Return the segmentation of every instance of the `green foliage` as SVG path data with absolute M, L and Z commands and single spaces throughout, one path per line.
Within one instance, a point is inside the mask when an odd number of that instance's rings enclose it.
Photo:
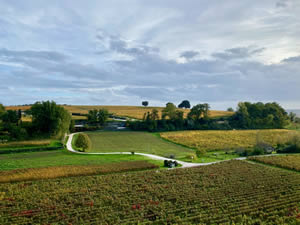
M 89 123 L 94 124 L 104 125 L 107 120 L 109 116 L 109 112 L 105 109 L 98 109 L 100 110 L 94 109 L 89 111 L 87 116 L 88 120 Z
M 192 108 L 189 114 L 188 113 L 188 117 L 193 119 L 196 120 L 200 120 L 201 118 L 208 119 L 209 115 L 209 111 L 210 107 L 209 104 L 205 103 L 203 104 L 198 104 L 193 107 Z
M 1 118 L 4 112 L 5 112 L 5 108 L 0 102 L 0 121 L 1 119 Z
M 200 158 L 206 154 L 206 150 L 204 149 L 197 149 L 196 152 L 197 157 Z
M 284 128 L 288 123 L 289 119 L 286 111 L 276 102 L 264 104 L 260 102 L 256 103 L 245 102 L 241 102 L 238 104 L 238 108 L 235 114 L 231 118 L 231 125 L 234 127 L 246 129 L 257 129 L 278 128 Z
M 91 148 L 91 141 L 87 134 L 81 133 L 80 132 L 77 136 L 76 140 L 75 141 L 75 146 L 80 149 L 80 150 L 84 152 L 89 149 Z
M 50 135 L 56 137 L 61 137 L 66 133 L 69 131 L 71 120 L 71 116 L 69 112 L 65 109 L 54 102 L 47 101 L 45 102 L 37 102 L 33 105 L 32 106 L 30 111 L 32 116 L 32 121 L 33 125 L 37 132 L 41 132 L 41 133 Z
M 8 110 L 2 114 L 2 121 L 5 123 L 12 123 L 17 124 L 20 120 L 20 118 L 17 111 L 12 110 Z
M 191 106 L 189 101 L 187 100 L 183 100 L 178 106 L 178 108 L 190 108 Z
M 234 109 L 231 107 L 230 107 L 226 110 L 229 112 L 234 112 Z
M 173 119 L 176 117 L 176 109 L 177 109 L 175 105 L 173 103 L 169 102 L 170 103 L 167 103 L 165 108 L 162 111 L 162 118 L 165 119 L 168 117 L 168 118 L 172 120 Z

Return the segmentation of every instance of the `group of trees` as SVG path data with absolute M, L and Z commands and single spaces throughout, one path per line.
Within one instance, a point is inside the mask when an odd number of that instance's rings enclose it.
M 186 129 L 190 130 L 197 129 L 207 129 L 211 128 L 212 129 L 219 125 L 216 124 L 215 121 L 209 118 L 209 110 L 210 106 L 206 103 L 202 104 L 198 104 L 192 107 L 186 118 L 185 117 L 184 110 L 178 108 L 172 103 L 170 102 L 166 104 L 166 106 L 161 112 L 161 117 L 158 110 L 154 109 L 150 112 L 145 113 L 143 121 L 137 121 L 129 122 L 129 127 L 134 130 L 160 131 L 165 131 L 182 130 Z
M 279 128 L 284 128 L 289 122 L 289 118 L 287 113 L 279 104 L 275 102 L 271 103 L 267 103 L 265 104 L 260 102 L 256 103 L 244 102 L 240 102 L 237 109 L 236 113 L 230 118 L 230 125 L 235 128 L 248 129 L 256 129 Z
M 293 115 L 288 116 L 285 110 L 276 102 L 266 104 L 259 102 L 258 103 L 242 102 L 238 104 L 237 111 L 231 116 L 219 118 L 210 118 L 209 113 L 210 107 L 208 103 L 198 104 L 192 107 L 189 113 L 185 116 L 183 110 L 178 108 L 172 103 L 168 102 L 162 111 L 160 117 L 159 112 L 155 109 L 145 114 L 143 121 L 130 122 L 129 127 L 134 130 L 163 131 L 184 130 L 219 129 L 225 130 L 232 129 L 261 129 L 284 128 L 289 122 L 289 120 L 297 120 Z M 184 100 L 180 105 L 182 107 L 186 104 Z M 231 107 L 228 111 L 234 111 Z
M 88 113 L 87 117 L 88 119 L 88 123 L 95 125 L 95 124 L 102 125 L 100 126 L 104 125 L 107 120 L 109 116 L 109 112 L 105 109 L 98 109 L 100 110 L 95 109 L 94 110 L 90 110 Z
M 32 116 L 32 122 L 22 122 L 22 110 L 6 110 L 0 103 L 0 138 L 7 140 L 20 140 L 38 136 L 61 137 L 69 131 L 71 122 L 71 117 L 70 113 L 61 106 L 58 105 L 54 102 L 47 101 L 45 102 L 37 102 L 31 106 L 31 107 L 26 113 Z

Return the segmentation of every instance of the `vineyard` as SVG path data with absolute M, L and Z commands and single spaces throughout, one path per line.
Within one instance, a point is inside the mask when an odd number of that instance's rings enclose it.
M 154 109 L 158 109 L 160 116 L 163 109 L 163 107 L 156 107 L 124 106 L 77 106 L 65 105 L 62 107 L 66 108 L 69 112 L 74 113 L 87 114 L 89 110 L 102 108 L 106 109 L 111 113 L 115 114 L 117 116 L 123 116 L 132 118 L 141 119 L 143 118 L 144 114 Z M 232 112 L 223 111 L 211 110 L 210 112 L 210 116 L 212 117 L 229 116 L 233 114 Z M 29 106 L 9 106 L 5 108 L 15 110 L 19 109 L 26 110 L 30 108 Z M 188 109 L 179 109 L 183 111 L 185 116 L 187 115 L 190 110 Z M 73 118 L 79 119 L 83 119 L 83 117 L 77 116 L 73 116 Z
M 284 168 L 293 170 L 298 171 L 300 172 L 300 155 L 283 155 L 285 156 L 280 156 L 262 157 L 250 157 L 250 159 L 254 161 L 263 163 Z
M 100 176 L 78 177 L 50 180 L 0 184 L 0 224 L 133 224 L 219 224 L 233 223 L 238 224 L 264 224 L 296 224 L 300 217 L 299 209 L 300 205 L 300 174 L 293 172 L 240 161 L 229 161 L 205 167 L 158 171 L 147 171 L 122 174 L 113 174 Z
M 193 148 L 200 149 L 204 149 L 209 151 L 218 150 L 225 150 L 241 148 L 249 148 L 253 147 L 256 143 L 257 139 L 262 140 L 267 143 L 274 146 L 286 136 L 286 138 L 291 131 L 285 130 L 231 130 L 229 131 L 190 131 L 168 132 L 160 133 L 161 137 L 170 141 L 187 146 Z
M 0 183 L 13 182 L 18 181 L 37 180 L 46 179 L 50 179 L 62 177 L 80 176 L 87 175 L 95 175 L 113 173 L 129 171 L 133 171 L 150 169 L 154 169 L 160 167 L 145 161 L 136 161 L 134 162 L 126 162 L 114 163 L 102 165 L 89 165 L 65 166 L 55 167 L 35 168 L 21 169 L 5 171 L 0 171 Z

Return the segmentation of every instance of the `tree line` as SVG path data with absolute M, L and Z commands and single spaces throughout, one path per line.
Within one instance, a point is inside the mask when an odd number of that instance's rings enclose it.
M 32 138 L 43 137 L 50 137 L 61 138 L 66 133 L 70 130 L 71 122 L 71 114 L 65 109 L 61 106 L 57 105 L 54 101 L 47 101 L 43 102 L 37 102 L 32 105 L 30 109 L 25 112 L 32 117 L 32 122 L 26 122 L 22 121 L 22 110 L 6 110 L 4 106 L 0 103 L 0 139 L 9 141 L 14 140 L 24 140 Z
M 129 122 L 128 125 L 132 130 L 144 130 L 153 132 L 160 131 L 191 130 L 219 130 L 242 129 L 280 129 L 289 124 L 290 118 L 286 111 L 276 102 L 264 104 L 260 102 L 256 103 L 244 102 L 239 102 L 236 112 L 234 112 L 232 116 L 213 118 L 210 115 L 210 106 L 208 103 L 198 104 L 192 107 L 187 116 L 184 116 L 184 112 L 176 107 L 174 104 L 169 102 L 162 111 L 160 117 L 158 110 L 154 109 L 150 112 L 146 112 L 142 121 L 137 121 Z M 233 111 L 231 107 L 228 111 Z

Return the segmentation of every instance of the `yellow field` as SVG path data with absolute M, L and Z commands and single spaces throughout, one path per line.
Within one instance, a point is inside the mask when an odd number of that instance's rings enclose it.
M 226 150 L 240 148 L 249 148 L 253 147 L 256 143 L 257 139 L 261 140 L 274 146 L 285 137 L 287 138 L 289 133 L 293 131 L 283 130 L 231 130 L 229 131 L 190 131 L 168 132 L 160 133 L 161 137 L 170 141 L 187 146 L 198 149 L 204 149 L 208 151 L 219 150 Z
M 153 107 L 131 106 L 90 106 L 64 105 L 63 107 L 67 109 L 68 111 L 72 113 L 76 113 L 87 114 L 89 110 L 94 109 L 98 109 L 102 108 L 106 109 L 111 113 L 118 116 L 124 116 L 133 118 L 142 119 L 144 114 L 150 111 L 152 111 L 152 109 L 156 109 L 160 112 L 159 113 L 161 117 L 161 111 L 165 108 L 163 107 Z M 225 116 L 229 116 L 233 114 L 232 112 L 222 111 L 211 110 L 210 112 L 210 116 L 213 117 Z M 5 108 L 15 110 L 19 109 L 26 110 L 30 108 L 30 106 L 9 106 Z M 189 113 L 190 109 L 179 109 L 183 111 L 185 116 Z

